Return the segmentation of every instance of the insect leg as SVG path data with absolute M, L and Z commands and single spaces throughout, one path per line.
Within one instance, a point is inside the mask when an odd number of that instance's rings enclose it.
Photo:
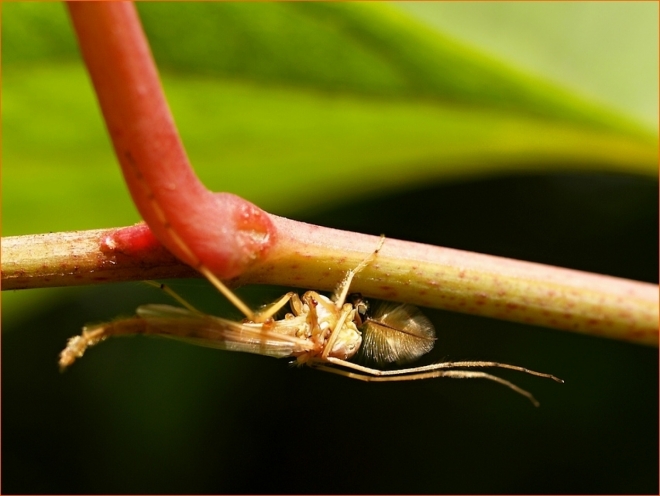
M 232 291 L 216 276 L 207 268 L 202 265 L 196 269 L 202 274 L 238 309 L 245 315 L 248 320 L 254 321 L 255 317 L 254 312 Z
M 369 265 L 374 259 L 384 244 L 385 236 L 382 235 L 374 252 L 369 255 L 363 260 L 353 269 L 349 270 L 342 281 L 337 287 L 333 296 L 332 299 L 336 304 L 338 308 L 341 308 L 345 302 L 350 286 L 355 275 Z
M 203 314 L 186 300 L 178 294 L 170 287 L 164 284 L 155 282 L 155 281 L 146 280 L 145 283 L 152 286 L 156 287 L 162 290 L 185 307 L 187 309 L 196 314 Z
M 359 380 L 367 382 L 387 382 L 417 380 L 442 377 L 465 379 L 481 378 L 493 381 L 503 385 L 524 396 L 530 400 L 535 407 L 540 406 L 538 402 L 531 393 L 506 380 L 496 376 L 479 371 L 447 370 L 436 370 L 431 372 L 408 375 L 397 375 L 386 377 L 369 375 L 346 371 L 323 365 L 313 365 L 314 368 L 328 372 Z
M 271 304 L 262 309 L 256 313 L 252 312 L 252 318 L 248 320 L 255 322 L 264 322 L 277 313 L 280 309 L 286 305 L 295 293 L 291 292 L 285 295 Z M 160 288 L 190 311 L 203 316 L 203 313 L 198 310 L 191 304 L 169 287 L 164 284 L 158 283 L 154 281 L 143 281 L 152 286 Z M 230 293 L 235 296 L 233 292 Z
M 256 313 L 254 314 L 253 321 L 256 322 L 264 322 L 275 315 L 282 308 L 291 300 L 295 293 L 289 292 L 274 302 L 261 309 Z
M 368 374 L 376 376 L 398 376 L 410 374 L 417 374 L 436 371 L 442 369 L 452 369 L 464 367 L 492 367 L 510 369 L 528 374 L 551 379 L 559 383 L 564 383 L 563 380 L 553 375 L 539 372 L 513 365 L 496 362 L 476 361 L 446 362 L 437 363 L 428 365 L 403 369 L 385 371 L 364 366 L 336 358 L 328 357 L 326 361 L 344 367 L 353 369 Z

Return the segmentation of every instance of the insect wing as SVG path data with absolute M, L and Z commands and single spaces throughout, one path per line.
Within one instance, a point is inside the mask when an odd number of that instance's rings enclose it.
M 294 350 L 294 344 L 286 340 L 284 336 L 282 340 L 270 336 L 266 338 L 261 333 L 261 326 L 257 324 L 244 324 L 204 314 L 192 312 L 186 309 L 165 305 L 153 304 L 140 306 L 137 310 L 138 316 L 147 321 L 148 325 L 151 329 L 150 334 L 166 337 L 202 346 L 231 351 L 236 351 L 257 354 L 279 358 L 291 356 Z
M 405 304 L 401 305 L 381 304 L 365 322 L 361 329 L 363 334 L 362 357 L 365 361 L 381 365 L 393 363 L 400 365 L 411 362 L 430 351 L 435 343 L 435 331 L 432 323 L 416 307 Z

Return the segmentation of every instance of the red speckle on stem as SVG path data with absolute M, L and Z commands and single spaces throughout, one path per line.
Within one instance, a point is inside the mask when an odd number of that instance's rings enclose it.
M 628 333 L 628 336 L 632 339 L 639 339 L 645 337 L 647 333 L 645 331 L 641 330 L 633 330 Z

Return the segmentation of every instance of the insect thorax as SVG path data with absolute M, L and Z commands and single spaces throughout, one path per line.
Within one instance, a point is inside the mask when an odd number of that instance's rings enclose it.
M 342 309 L 328 298 L 313 291 L 308 291 L 302 296 L 303 312 L 307 313 L 307 321 L 309 325 L 310 339 L 316 344 L 316 349 L 310 353 L 313 357 L 322 354 L 333 331 L 337 326 L 342 315 Z M 337 335 L 328 356 L 345 360 L 352 357 L 358 350 L 362 342 L 362 336 L 354 322 L 355 310 L 351 308 Z M 298 361 L 306 361 L 305 357 L 300 356 Z

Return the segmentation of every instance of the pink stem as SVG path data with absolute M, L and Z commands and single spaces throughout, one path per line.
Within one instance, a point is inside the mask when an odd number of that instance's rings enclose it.
M 110 136 L 132 197 L 140 213 L 160 242 L 181 260 L 197 269 L 205 267 L 223 279 L 239 276 L 254 260 L 258 260 L 275 241 L 275 229 L 268 215 L 253 204 L 228 193 L 215 194 L 206 189 L 196 176 L 190 165 L 165 98 L 154 62 L 134 5 L 129 2 L 69 2 L 68 6 L 84 59 L 94 85 Z

